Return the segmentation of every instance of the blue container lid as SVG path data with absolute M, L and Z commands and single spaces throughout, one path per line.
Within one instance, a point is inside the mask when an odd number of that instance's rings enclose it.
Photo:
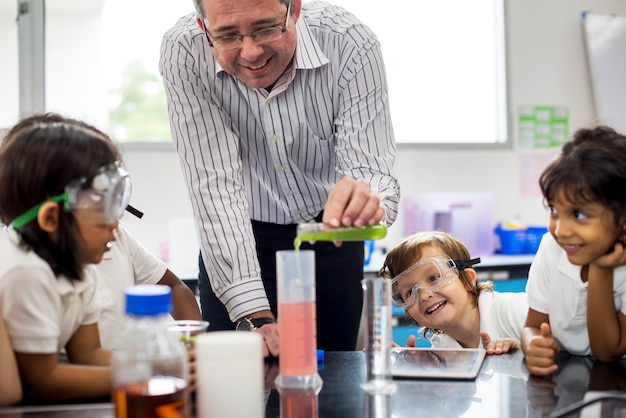
M 171 309 L 171 287 L 163 285 L 137 285 L 125 288 L 126 310 L 126 314 L 133 316 L 149 316 L 169 313 Z

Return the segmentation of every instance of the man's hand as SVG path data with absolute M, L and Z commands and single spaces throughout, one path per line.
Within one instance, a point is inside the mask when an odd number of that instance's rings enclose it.
M 483 347 L 485 348 L 487 354 L 504 354 L 510 351 L 515 350 L 520 348 L 518 343 L 512 339 L 508 338 L 498 339 L 492 340 L 488 333 L 482 331 L 479 333 L 481 338 Z
M 275 324 L 265 324 L 258 328 L 254 332 L 260 333 L 263 337 L 264 343 L 263 350 L 263 354 L 265 358 L 269 357 L 270 355 L 274 357 L 278 357 L 279 353 L 279 341 L 278 324 L 274 323 Z
M 559 350 L 558 345 L 551 332 L 549 323 L 542 323 L 540 329 L 540 334 L 532 337 L 528 344 L 528 348 L 525 353 L 525 357 L 526 365 L 530 373 L 537 376 L 545 376 L 557 371 L 557 366 L 554 361 L 554 356 Z
M 378 224 L 382 219 L 384 215 L 384 208 L 380 206 L 380 198 L 372 192 L 367 184 L 348 177 L 344 177 L 338 182 L 330 193 L 324 207 L 323 223 L 335 227 L 343 226 L 350 227 L 360 227 Z

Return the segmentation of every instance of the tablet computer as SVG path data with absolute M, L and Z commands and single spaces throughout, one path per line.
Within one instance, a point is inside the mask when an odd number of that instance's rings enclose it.
M 419 347 L 415 348 L 408 347 L 406 348 L 393 348 L 392 353 L 392 364 L 391 373 L 393 377 L 400 378 L 445 379 L 475 380 L 483 363 L 486 353 L 484 349 L 440 349 Z

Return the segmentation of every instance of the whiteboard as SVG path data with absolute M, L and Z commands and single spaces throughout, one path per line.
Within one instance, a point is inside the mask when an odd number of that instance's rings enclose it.
M 610 126 L 626 135 L 626 17 L 622 17 L 608 14 L 597 14 L 588 12 L 583 14 L 583 24 L 589 69 L 597 118 L 599 123 Z

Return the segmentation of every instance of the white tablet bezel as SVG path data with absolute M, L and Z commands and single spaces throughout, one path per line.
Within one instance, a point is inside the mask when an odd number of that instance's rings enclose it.
M 416 347 L 405 347 L 403 348 L 393 348 L 391 373 L 394 378 L 404 378 L 413 379 L 417 378 L 426 379 L 474 380 L 478 376 L 487 352 L 483 349 L 447 349 Z

